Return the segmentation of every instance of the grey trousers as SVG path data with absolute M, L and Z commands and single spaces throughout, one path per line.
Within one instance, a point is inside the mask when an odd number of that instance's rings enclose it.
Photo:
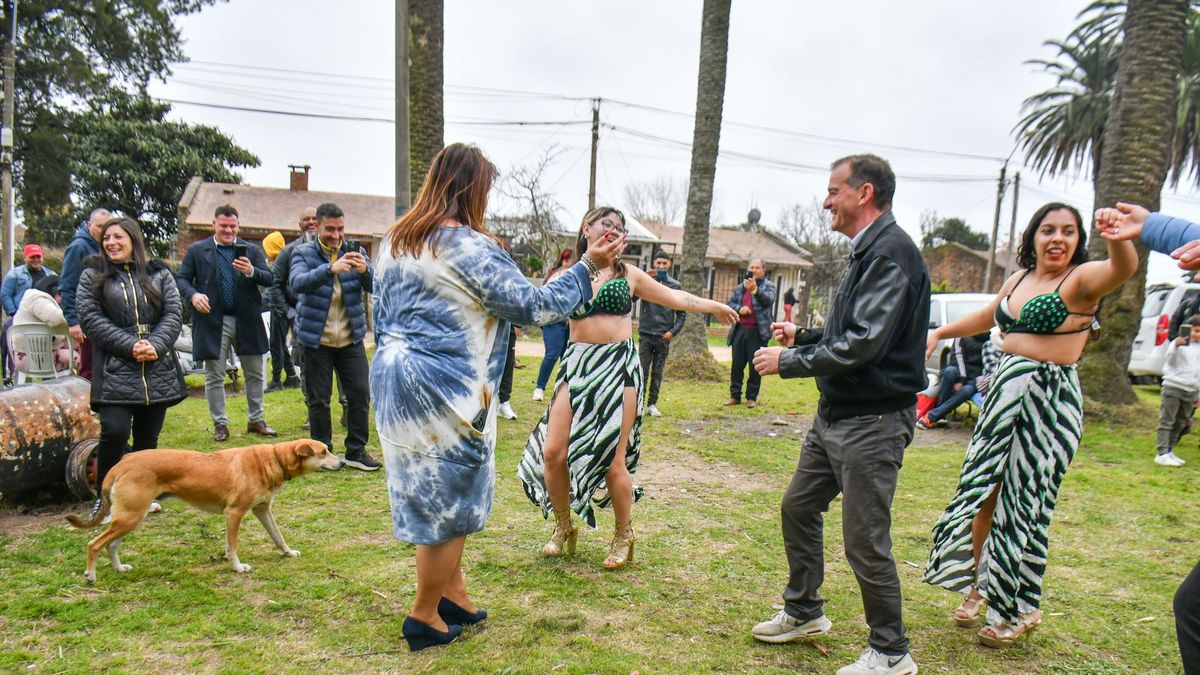
M 230 351 L 236 342 L 236 317 L 226 315 L 223 320 L 220 350 L 217 358 L 205 360 L 205 392 L 211 418 L 215 424 L 229 425 L 226 409 L 224 382 L 226 365 Z M 263 421 L 263 396 L 265 376 L 265 362 L 262 354 L 239 354 L 245 381 L 245 391 L 247 403 L 248 422 Z
M 1157 453 L 1161 455 L 1172 451 L 1183 435 L 1189 433 L 1191 426 L 1192 414 L 1197 398 L 1197 394 L 1165 384 L 1161 389 L 1161 395 L 1160 418 L 1156 435 L 1156 443 Z
M 915 409 L 909 409 L 830 422 L 817 414 L 805 439 L 798 465 L 782 501 L 782 530 L 789 567 L 789 581 L 783 595 L 786 613 L 805 622 L 823 614 L 823 599 L 819 593 L 824 574 L 823 539 L 823 515 L 839 492 L 843 495 L 843 536 L 846 557 L 859 583 L 867 622 L 871 629 L 868 645 L 886 655 L 900 655 L 910 651 L 902 618 L 902 602 L 899 578 L 891 551 L 891 507 L 905 448 L 912 440 L 915 423 Z

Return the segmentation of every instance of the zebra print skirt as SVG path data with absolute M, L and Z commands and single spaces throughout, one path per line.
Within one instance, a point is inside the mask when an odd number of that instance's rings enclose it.
M 551 406 L 561 386 L 567 387 L 572 414 L 567 453 L 571 508 L 594 528 L 596 524 L 592 505 L 607 507 L 611 502 L 604 485 L 605 475 L 612 464 L 619 446 L 625 389 L 632 386 L 636 392 L 635 402 L 643 399 L 643 377 L 633 340 L 618 343 L 594 344 L 571 342 L 562 355 L 553 395 L 549 396 L 545 413 L 531 434 L 517 472 L 527 496 L 547 516 L 553 511 L 544 476 L 544 449 Z M 630 474 L 636 473 L 640 452 L 641 407 L 639 403 L 625 453 L 625 464 Z M 642 496 L 641 487 L 634 487 L 634 501 Z
M 987 622 L 1013 621 L 1039 607 L 1048 546 L 1048 530 L 1063 477 L 1078 447 L 1082 431 L 1082 397 L 1075 365 L 1065 366 L 1007 354 L 998 367 L 966 453 L 956 492 L 932 531 L 934 542 L 923 579 L 928 583 L 966 594 L 973 585 L 988 601 Z M 984 542 L 977 566 L 972 555 L 972 521 L 998 483 L 1000 489 L 989 535 Z

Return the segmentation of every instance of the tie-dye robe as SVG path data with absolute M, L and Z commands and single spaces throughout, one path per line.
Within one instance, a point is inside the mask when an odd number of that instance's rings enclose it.
M 494 492 L 497 401 L 495 395 L 506 358 L 509 324 L 541 325 L 560 321 L 593 293 L 585 268 L 579 263 L 541 289 L 530 284 L 507 254 L 492 240 L 468 228 L 439 228 L 431 238 L 437 254 L 427 244 L 420 257 L 391 257 L 387 239 L 375 269 L 374 304 L 377 351 L 371 367 L 371 390 L 386 469 L 395 537 L 406 542 L 430 545 L 482 530 L 491 510 Z

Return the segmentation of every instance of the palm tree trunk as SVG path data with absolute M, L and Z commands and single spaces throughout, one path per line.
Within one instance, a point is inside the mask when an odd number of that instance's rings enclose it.
M 412 196 L 415 200 L 434 156 L 444 146 L 443 89 L 444 76 L 443 55 L 444 33 L 444 15 L 443 0 L 409 0 L 410 56 L 410 172 Z
M 704 0 L 703 8 L 698 83 L 690 175 L 680 267 L 680 282 L 685 290 L 699 297 L 706 294 L 705 262 L 709 236 L 708 232 L 721 127 L 725 86 L 731 0 Z M 714 375 L 718 372 L 707 346 L 703 314 L 690 314 L 670 353 L 670 371 L 690 377 Z
M 1129 0 L 1124 22 L 1124 36 L 1113 103 L 1106 128 L 1099 174 L 1096 180 L 1095 206 L 1107 206 L 1119 201 L 1136 203 L 1157 211 L 1168 166 L 1177 92 L 1176 82 L 1181 71 L 1189 0 Z M 1105 299 L 1100 319 L 1103 327 L 1079 364 L 1084 390 L 1090 398 L 1109 404 L 1129 404 L 1137 401 L 1126 373 L 1132 342 L 1138 329 L 1144 296 L 1147 250 L 1138 243 L 1139 267 L 1133 278 Z M 1103 240 L 1094 236 L 1091 251 L 1095 259 L 1105 256 Z

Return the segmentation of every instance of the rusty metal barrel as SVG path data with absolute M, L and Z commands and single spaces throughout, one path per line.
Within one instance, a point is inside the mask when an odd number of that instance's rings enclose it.
M 86 499 L 93 489 L 88 480 L 94 481 L 94 469 L 91 457 L 99 431 L 99 423 L 89 406 L 91 383 L 79 377 L 67 377 L 0 390 L 0 502 L 12 504 L 52 498 L 71 497 Z

